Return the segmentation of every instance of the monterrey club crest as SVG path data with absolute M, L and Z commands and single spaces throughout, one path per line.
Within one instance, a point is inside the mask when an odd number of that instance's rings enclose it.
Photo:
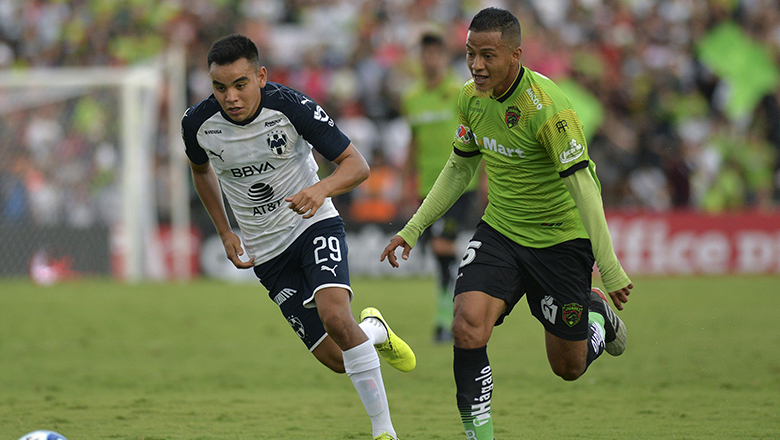
M 307 336 L 302 322 L 298 317 L 292 316 L 288 317 L 288 321 L 291 326 L 299 337 L 303 339 Z
M 580 320 L 582 315 L 583 307 L 582 305 L 575 303 L 571 303 L 563 305 L 562 310 L 562 316 L 564 321 L 571 327 L 577 324 Z
M 270 150 L 278 157 L 282 156 L 289 152 L 288 143 L 288 138 L 283 130 L 275 130 L 268 133 L 267 138 L 267 144 Z
M 505 116 L 505 121 L 507 125 L 510 129 L 517 125 L 519 121 L 521 113 L 519 109 L 515 106 L 511 106 L 507 108 Z

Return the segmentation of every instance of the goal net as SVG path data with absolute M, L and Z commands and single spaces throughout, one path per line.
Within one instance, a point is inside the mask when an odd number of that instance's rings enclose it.
M 0 277 L 32 275 L 36 281 L 44 282 L 81 275 L 103 275 L 131 281 L 167 277 L 166 259 L 173 261 L 173 273 L 185 278 L 190 271 L 183 258 L 171 258 L 170 254 L 188 255 L 188 188 L 183 151 L 180 145 L 179 121 L 185 109 L 183 55 L 173 53 L 151 66 L 119 68 L 102 67 L 13 70 L 0 72 L 0 239 Z M 165 250 L 160 238 L 160 215 L 175 224 L 172 244 Z

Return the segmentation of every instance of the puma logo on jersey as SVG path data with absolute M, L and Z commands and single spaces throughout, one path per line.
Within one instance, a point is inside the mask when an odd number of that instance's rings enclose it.
M 325 271 L 326 270 L 330 271 L 333 275 L 334 277 L 338 276 L 336 274 L 336 267 L 337 269 L 338 265 L 336 265 L 332 268 L 324 265 L 322 266 L 321 267 L 321 271 Z
M 223 163 L 224 161 L 224 157 L 223 159 L 222 155 L 224 152 L 224 148 L 220 153 L 216 153 L 212 151 L 209 150 L 209 153 L 216 157 L 218 157 Z M 220 131 L 218 130 L 206 130 L 207 135 L 209 131 Z M 221 134 L 221 131 L 220 132 Z

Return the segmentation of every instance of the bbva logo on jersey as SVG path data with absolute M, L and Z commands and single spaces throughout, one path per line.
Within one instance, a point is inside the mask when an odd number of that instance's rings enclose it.
M 289 145 L 288 138 L 286 134 L 283 130 L 275 130 L 268 133 L 266 141 L 269 148 L 277 157 L 281 157 L 289 152 Z

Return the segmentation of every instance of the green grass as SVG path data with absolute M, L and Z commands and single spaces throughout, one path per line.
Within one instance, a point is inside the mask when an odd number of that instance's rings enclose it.
M 370 438 L 370 423 L 347 376 L 332 374 L 308 353 L 260 286 L 202 281 L 183 284 L 120 285 L 110 281 L 88 280 L 40 288 L 23 281 L 0 281 L 0 440 L 13 440 L 34 429 L 53 429 L 72 440 L 277 439 L 345 440 Z M 623 357 L 599 359 L 580 380 L 568 384 L 553 375 L 545 358 L 542 327 L 522 304 L 494 333 L 488 349 L 497 382 L 492 406 L 497 439 L 780 439 L 780 277 L 640 278 L 622 318 L 628 323 L 629 345 Z M 455 403 L 451 347 L 432 344 L 433 280 L 355 279 L 354 314 L 367 305 L 377 305 L 394 328 L 417 350 L 418 368 L 410 374 L 382 366 L 395 426 L 403 440 L 463 439 Z

